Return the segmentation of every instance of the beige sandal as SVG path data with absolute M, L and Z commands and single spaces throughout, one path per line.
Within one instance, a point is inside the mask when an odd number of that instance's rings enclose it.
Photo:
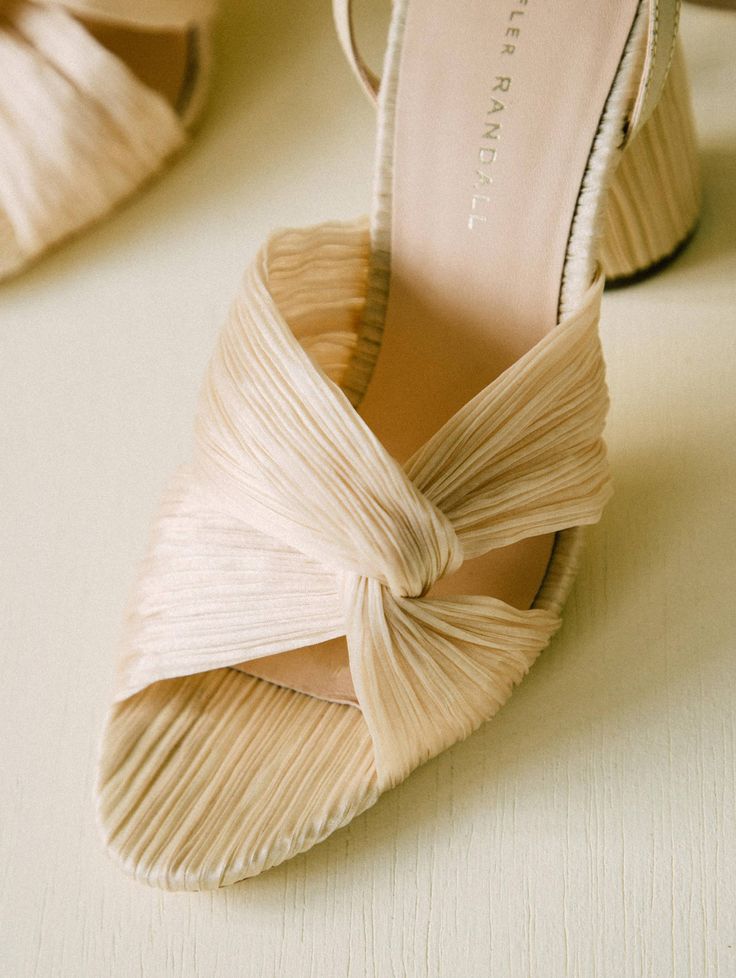
M 597 325 L 603 281 L 598 240 L 606 224 L 606 267 L 626 276 L 660 259 L 688 235 L 697 214 L 697 181 L 686 85 L 676 44 L 676 3 L 623 0 L 614 4 L 463 1 L 449 9 L 443 0 L 398 0 L 394 9 L 379 108 L 377 181 L 373 219 L 275 234 L 249 270 L 211 363 L 199 411 L 194 462 L 179 473 L 165 497 L 128 622 L 116 699 L 105 730 L 98 783 L 99 820 L 109 849 L 126 871 L 142 881 L 173 889 L 209 889 L 252 876 L 314 845 L 365 809 L 418 765 L 463 738 L 497 711 L 555 632 L 576 568 L 583 526 L 598 521 L 610 491 L 602 432 L 608 402 Z
M 204 98 L 209 57 L 209 24 L 212 0 L 7 0 L 0 8 L 0 66 L 3 82 L 0 92 L 0 280 L 19 272 L 53 245 L 97 221 L 154 175 L 186 142 L 186 131 L 198 116 Z

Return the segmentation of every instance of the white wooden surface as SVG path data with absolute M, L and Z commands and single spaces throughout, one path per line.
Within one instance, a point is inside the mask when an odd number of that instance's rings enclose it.
M 2 537 L 0 965 L 1 978 L 364 978 L 726 978 L 736 975 L 736 834 L 734 784 L 736 585 L 736 17 L 686 10 L 684 28 L 702 137 L 707 200 L 701 228 L 688 253 L 656 280 L 606 297 L 603 328 L 614 404 L 609 433 L 619 492 L 592 540 L 562 634 L 500 716 L 472 739 L 425 767 L 355 823 L 312 852 L 248 883 L 212 895 L 163 894 L 122 878 L 99 849 L 90 802 L 96 743 L 111 683 L 114 646 L 129 584 L 162 483 L 188 451 L 193 404 L 206 359 L 245 262 L 271 226 L 351 216 L 369 204 L 373 119 L 338 57 L 326 0 L 250 0 L 227 8 L 220 29 L 220 55 L 210 115 L 190 154 L 164 180 L 105 226 L 65 248 L 0 293 L 2 476 Z

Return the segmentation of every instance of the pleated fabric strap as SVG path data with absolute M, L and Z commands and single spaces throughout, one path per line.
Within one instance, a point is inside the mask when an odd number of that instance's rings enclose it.
M 62 238 L 100 218 L 161 167 L 164 161 L 183 144 L 186 135 L 178 115 L 164 98 L 141 83 L 125 64 L 98 43 L 78 20 L 60 6 L 13 0 L 0 8 L 0 64 L 3 73 L 0 88 L 0 276 L 14 272 L 29 259 Z
M 357 698 L 372 738 L 381 787 L 401 780 L 413 767 L 459 739 L 495 712 L 560 624 L 553 610 L 517 610 L 490 596 L 427 597 L 433 583 L 471 557 L 528 537 L 597 521 L 610 492 L 602 435 L 607 399 L 597 322 L 602 280 L 595 281 L 579 309 L 464 407 L 403 467 L 390 457 L 338 386 L 354 351 L 364 303 L 370 246 L 367 226 L 358 223 L 279 233 L 267 245 L 248 272 L 209 369 L 199 413 L 194 465 L 180 473 L 166 496 L 129 619 L 120 677 L 120 700 L 158 680 L 235 664 L 346 635 Z

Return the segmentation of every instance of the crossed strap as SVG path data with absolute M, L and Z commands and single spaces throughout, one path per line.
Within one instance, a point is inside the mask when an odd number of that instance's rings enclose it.
M 199 411 L 194 465 L 180 473 L 166 496 L 129 621 L 119 696 L 122 700 L 156 680 L 223 667 L 346 635 L 356 696 L 373 740 L 379 782 L 384 788 L 398 781 L 418 764 L 464 736 L 497 710 L 559 625 L 558 614 L 541 608 L 519 611 L 490 596 L 428 597 L 432 584 L 468 559 L 528 537 L 597 521 L 610 491 L 602 432 L 608 401 L 597 324 L 602 281 L 595 281 L 579 309 L 456 414 L 403 467 L 389 455 L 340 389 L 360 329 L 369 252 L 367 227 L 358 223 L 278 233 L 266 246 L 248 272 L 209 368 Z
M 210 0 L 74 0 L 44 3 L 7 0 L 0 8 L 0 275 L 9 274 L 56 241 L 103 216 L 161 166 L 164 160 L 184 143 L 185 133 L 181 118 L 162 96 L 145 86 L 125 64 L 98 42 L 71 12 L 136 28 L 183 28 L 209 11 Z

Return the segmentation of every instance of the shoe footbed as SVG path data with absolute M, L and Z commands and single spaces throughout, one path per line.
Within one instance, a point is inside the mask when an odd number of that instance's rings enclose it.
M 90 34 L 112 53 L 122 60 L 144 84 L 163 95 L 172 106 L 177 107 L 187 80 L 189 52 L 188 34 L 182 31 L 159 31 L 137 30 L 125 27 L 104 24 L 84 19 L 83 23 Z

